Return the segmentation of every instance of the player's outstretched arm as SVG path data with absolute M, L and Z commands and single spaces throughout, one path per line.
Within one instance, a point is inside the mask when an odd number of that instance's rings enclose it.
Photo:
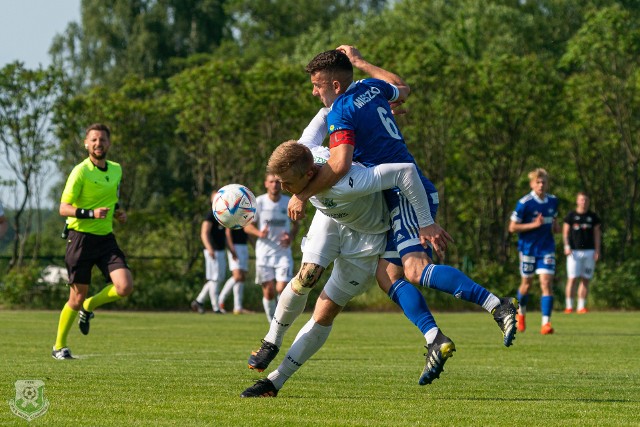
M 413 207 L 418 219 L 420 239 L 422 244 L 426 245 L 428 241 L 442 259 L 449 243 L 454 241 L 447 231 L 434 221 L 431 215 L 428 198 L 421 181 L 415 165 L 409 163 L 407 164 L 388 164 L 375 166 L 380 171 L 382 179 L 382 189 L 398 187 Z

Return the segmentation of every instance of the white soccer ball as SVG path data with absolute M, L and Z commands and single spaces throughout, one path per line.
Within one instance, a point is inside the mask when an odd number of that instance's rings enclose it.
M 219 189 L 213 200 L 212 205 L 214 216 L 218 222 L 226 228 L 235 229 L 242 228 L 254 219 L 256 211 L 256 199 L 253 193 L 245 186 L 238 184 L 229 184 Z

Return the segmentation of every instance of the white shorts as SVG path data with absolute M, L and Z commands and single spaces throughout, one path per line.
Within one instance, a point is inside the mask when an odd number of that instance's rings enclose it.
M 521 252 L 519 252 L 520 262 L 520 271 L 521 277 L 533 277 L 534 273 L 539 275 L 544 274 L 555 275 L 555 254 L 549 253 L 542 256 L 537 256 L 525 255 Z
M 293 275 L 293 259 L 290 251 L 279 255 L 268 256 L 256 261 L 256 285 L 275 280 L 278 282 L 289 282 Z
M 386 241 L 386 234 L 368 234 L 356 232 L 338 223 L 320 212 L 316 212 L 307 234 L 302 243 L 302 263 L 312 263 L 326 267 L 333 261 L 334 265 L 331 275 L 324 288 L 325 293 L 338 305 L 343 306 L 347 304 L 350 299 L 367 291 L 374 283 L 375 272 L 380 255 L 384 252 Z
M 225 251 L 223 250 L 217 251 L 219 250 L 214 251 L 215 255 L 215 259 L 211 257 L 206 249 L 203 251 L 205 259 L 205 276 L 207 280 L 218 282 L 223 281 L 226 277 L 226 271 L 227 263 Z
M 248 271 L 248 266 L 249 256 L 248 245 L 244 244 L 234 244 L 235 249 L 237 257 L 238 258 L 234 260 L 231 252 L 227 251 L 227 258 L 230 271 L 239 270 Z
M 571 254 L 567 256 L 567 276 L 570 278 L 575 278 L 579 277 L 587 279 L 591 279 L 593 276 L 596 262 L 594 258 L 595 254 L 595 250 L 572 250 Z

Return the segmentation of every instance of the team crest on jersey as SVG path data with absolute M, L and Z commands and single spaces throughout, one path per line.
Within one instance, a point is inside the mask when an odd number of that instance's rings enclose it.
M 327 198 L 323 198 L 319 200 L 325 207 L 329 208 L 333 208 L 337 206 L 337 205 L 334 200 L 335 199 Z

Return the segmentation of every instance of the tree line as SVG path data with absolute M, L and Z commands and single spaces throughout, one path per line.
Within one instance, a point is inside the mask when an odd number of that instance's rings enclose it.
M 543 166 L 551 175 L 551 192 L 560 198 L 560 217 L 572 209 L 577 191 L 590 193 L 592 207 L 603 220 L 603 259 L 598 268 L 603 279 L 618 277 L 634 282 L 640 274 L 638 231 L 640 136 L 640 5 L 635 1 L 403 0 L 336 0 L 317 2 L 306 0 L 112 0 L 100 2 L 82 0 L 81 22 L 71 24 L 51 42 L 52 67 L 28 71 L 18 62 L 0 70 L 0 148 L 14 154 L 18 184 L 27 190 L 23 204 L 16 209 L 12 265 L 21 265 L 31 256 L 56 250 L 46 238 L 46 224 L 34 231 L 35 192 L 44 159 L 54 159 L 63 177 L 86 155 L 82 145 L 83 129 L 92 122 L 104 122 L 112 126 L 112 159 L 122 164 L 124 173 L 121 201 L 131 219 L 117 234 L 128 254 L 140 256 L 184 256 L 173 268 L 184 274 L 192 271 L 200 256 L 198 231 L 210 190 L 231 182 L 244 183 L 260 195 L 266 159 L 277 144 L 298 137 L 322 103 L 313 97 L 304 66 L 316 54 L 344 43 L 356 45 L 367 59 L 402 76 L 413 90 L 406 107 L 410 111 L 398 120 L 413 155 L 440 192 L 439 221 L 457 241 L 445 260 L 493 283 L 513 289 L 518 278 L 515 239 L 506 228 L 517 199 L 529 192 L 526 172 Z M 629 298 L 611 304 L 640 306 L 637 290 Z M 59 201 L 61 182 L 51 196 Z

